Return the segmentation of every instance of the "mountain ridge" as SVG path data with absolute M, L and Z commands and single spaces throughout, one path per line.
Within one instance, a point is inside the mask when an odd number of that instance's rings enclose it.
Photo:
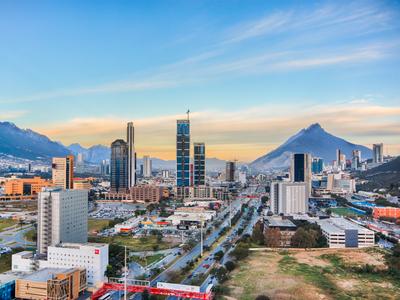
M 257 170 L 280 169 L 286 168 L 290 166 L 290 158 L 292 154 L 297 152 L 302 153 L 310 153 L 314 156 L 323 158 L 326 163 L 331 163 L 336 157 L 336 150 L 339 149 L 346 155 L 346 158 L 351 158 L 351 154 L 352 150 L 360 150 L 363 159 L 372 157 L 372 150 L 364 146 L 355 144 L 333 135 L 324 130 L 319 123 L 315 123 L 301 130 L 289 138 L 281 145 L 277 148 L 262 156 L 253 161 L 249 166 Z

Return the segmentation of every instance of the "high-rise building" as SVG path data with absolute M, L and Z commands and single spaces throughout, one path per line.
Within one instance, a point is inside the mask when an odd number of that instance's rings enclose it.
M 54 185 L 63 189 L 73 189 L 73 181 L 74 155 L 69 155 L 65 157 L 56 157 L 52 159 L 52 180 Z
M 84 190 L 63 190 L 60 188 L 48 188 L 39 193 L 38 198 L 38 233 L 37 246 L 39 253 L 43 254 L 47 253 L 48 247 L 62 242 L 83 243 L 87 243 L 88 225 L 88 193 Z
M 132 122 L 128 122 L 130 123 L 127 123 L 127 138 L 126 142 L 127 146 L 127 168 L 128 174 L 127 172 L 128 186 L 129 188 L 135 186 L 136 184 L 136 155 L 134 141 L 134 127 Z
M 296 182 L 311 182 L 311 155 L 308 153 L 296 153 L 292 155 L 291 170 L 291 181 Z
M 226 162 L 226 181 L 230 182 L 234 182 L 235 180 L 235 171 L 236 165 L 235 167 L 235 162 L 231 161 L 227 161 L 229 162 Z
M 361 151 L 359 150 L 353 150 L 352 152 L 352 156 L 351 167 L 353 170 L 357 170 L 361 165 Z
M 324 162 L 322 158 L 313 158 L 312 161 L 312 173 L 315 174 L 319 174 L 323 172 L 324 166 Z
M 287 214 L 306 213 L 308 210 L 308 186 L 306 182 L 272 182 L 271 185 L 270 195 L 271 199 L 271 211 L 275 214 Z
M 110 175 L 110 160 L 108 159 L 104 160 L 102 160 L 101 167 L 101 175 L 104 176 Z
M 116 139 L 111 145 L 111 172 L 110 176 L 111 182 L 111 191 L 115 193 L 126 193 L 129 187 L 128 182 L 128 148 L 126 142 L 121 139 Z
M 188 118 L 183 120 L 177 120 L 177 125 L 176 148 L 176 161 L 177 165 L 176 172 L 176 185 L 179 187 L 185 187 L 190 186 L 190 122 Z
M 379 143 L 381 144 L 373 144 L 373 163 L 383 163 L 383 143 Z
M 205 144 L 203 143 L 194 143 L 194 185 L 197 186 L 201 185 L 205 185 L 206 168 L 205 167 Z
M 148 178 L 152 176 L 152 162 L 150 156 L 146 156 L 148 155 L 144 156 L 143 157 L 143 176 L 146 178 Z

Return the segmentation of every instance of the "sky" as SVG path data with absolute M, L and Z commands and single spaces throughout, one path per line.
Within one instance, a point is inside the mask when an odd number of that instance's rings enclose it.
M 174 159 L 176 119 L 186 118 L 186 111 L 190 109 L 192 141 L 206 142 L 208 157 L 251 161 L 275 148 L 301 129 L 317 122 L 330 133 L 367 146 L 379 142 L 385 143 L 385 154 L 400 154 L 400 3 L 396 1 L 221 1 L 180 0 L 174 1 L 4 1 L 0 1 L 0 121 L 10 121 L 23 128 L 30 128 L 66 145 L 77 142 L 86 147 L 97 144 L 110 145 L 113 140 L 125 137 L 126 122 L 134 121 L 138 156 L 148 155 L 166 159 Z

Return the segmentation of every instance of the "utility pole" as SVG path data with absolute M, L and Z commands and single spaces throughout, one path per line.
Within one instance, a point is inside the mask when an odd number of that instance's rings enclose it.
M 127 265 L 127 248 L 125 245 L 125 271 L 124 276 L 125 274 L 124 278 L 125 276 L 124 285 L 124 300 L 127 300 L 127 274 L 128 270 Z
M 203 255 L 203 217 L 201 217 L 201 234 L 200 232 L 201 238 L 201 258 Z
M 232 227 L 232 220 L 231 222 L 232 216 L 232 200 L 230 195 L 229 197 L 229 226 Z

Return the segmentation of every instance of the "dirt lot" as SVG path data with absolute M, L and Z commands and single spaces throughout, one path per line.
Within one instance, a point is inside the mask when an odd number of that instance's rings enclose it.
M 225 285 L 229 290 L 226 299 L 233 300 L 253 300 L 259 295 L 263 294 L 268 296 L 272 299 L 284 300 L 308 299 L 312 300 L 333 299 L 400 299 L 400 283 L 385 275 L 377 274 L 368 274 L 353 272 L 351 266 L 372 265 L 378 269 L 385 269 L 382 253 L 378 250 L 342 250 L 322 249 L 317 251 L 275 252 L 260 252 L 252 253 L 250 257 L 241 263 L 237 269 L 231 273 L 231 278 Z

